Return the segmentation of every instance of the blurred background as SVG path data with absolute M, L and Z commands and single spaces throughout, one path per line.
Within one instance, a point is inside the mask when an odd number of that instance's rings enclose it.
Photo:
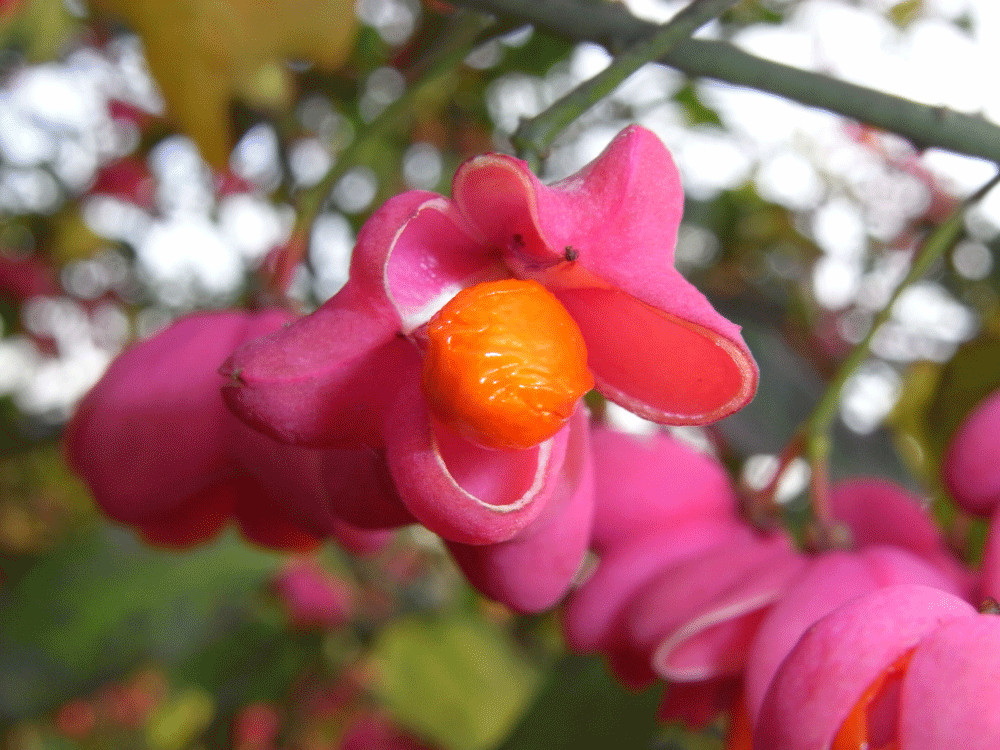
M 0 746 L 14 748 L 399 748 L 718 747 L 719 731 L 694 735 L 655 725 L 656 694 L 632 695 L 617 687 L 597 661 L 564 656 L 553 616 L 520 618 L 471 594 L 432 536 L 406 531 L 384 554 L 359 560 L 331 546 L 307 560 L 256 550 L 229 533 L 211 545 L 182 553 L 150 549 L 128 529 L 104 521 L 62 460 L 60 434 L 75 405 L 121 349 L 191 310 L 258 305 L 272 298 L 275 274 L 288 276 L 289 294 L 304 311 L 317 306 L 343 285 L 356 232 L 373 209 L 390 196 L 412 187 L 446 193 L 462 160 L 490 150 L 510 151 L 513 129 L 610 62 L 604 47 L 569 41 L 503 17 L 493 24 L 437 0 L 174 0 L 0 0 Z M 677 159 L 688 198 L 677 247 L 677 265 L 726 316 L 740 323 L 763 373 L 757 400 L 708 434 L 746 485 L 762 486 L 778 454 L 904 274 L 925 233 L 995 173 L 995 164 L 933 148 L 919 150 L 899 136 L 779 98 L 650 64 L 565 131 L 544 163 L 544 179 L 565 177 L 596 156 L 623 126 L 638 122 L 657 133 Z M 1000 380 L 999 268 L 1000 194 L 993 194 L 967 214 L 967 235 L 929 276 L 906 291 L 844 392 L 834 462 L 835 476 L 866 472 L 896 478 L 934 498 L 940 447 L 963 414 Z M 698 36 L 731 42 L 752 54 L 1000 123 L 1000 4 L 988 0 L 745 0 Z M 627 0 L 629 12 L 665 22 L 685 3 Z M 804 465 L 791 472 L 780 493 L 793 512 L 809 479 Z M 308 255 L 297 266 L 286 245 L 296 230 L 308 235 Z

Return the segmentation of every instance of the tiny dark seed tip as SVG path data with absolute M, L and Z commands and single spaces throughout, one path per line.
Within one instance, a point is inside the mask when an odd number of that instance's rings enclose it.
M 514 248 L 519 249 L 524 247 L 525 243 L 522 234 L 514 234 L 512 239 L 512 243 Z
M 571 246 L 565 246 L 564 257 L 567 262 L 572 262 L 577 260 L 579 256 L 579 252 Z
M 979 604 L 979 611 L 981 614 L 1000 615 L 1000 603 L 995 599 L 991 597 L 987 597 Z

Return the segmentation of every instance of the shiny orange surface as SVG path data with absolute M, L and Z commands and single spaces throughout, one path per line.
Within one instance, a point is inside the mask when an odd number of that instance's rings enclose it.
M 479 284 L 461 291 L 430 320 L 427 331 L 428 343 L 423 370 L 423 391 L 436 418 L 483 447 L 503 449 L 532 447 L 554 435 L 572 414 L 579 398 L 593 386 L 593 379 L 587 367 L 587 351 L 579 328 L 557 298 L 537 282 L 512 279 Z
M 884 670 L 874 682 L 867 688 L 843 723 L 831 746 L 831 750 L 898 750 L 898 743 L 894 738 L 878 744 L 873 740 L 870 713 L 879 696 L 887 687 L 887 683 L 900 680 L 909 664 L 913 651 L 908 651 Z

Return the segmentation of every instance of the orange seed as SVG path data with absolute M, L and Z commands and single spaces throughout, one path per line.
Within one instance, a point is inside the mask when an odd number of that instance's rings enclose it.
M 913 650 L 905 652 L 884 670 L 863 693 L 841 726 L 831 746 L 831 750 L 898 750 L 898 743 L 893 738 L 884 744 L 877 744 L 872 741 L 869 723 L 869 712 L 889 681 L 899 680 L 906 670 L 913 655 Z
M 481 446 L 500 449 L 529 448 L 553 436 L 571 416 L 580 397 L 593 387 L 593 378 L 587 366 L 587 350 L 578 326 L 557 298 L 536 281 L 509 279 L 483 283 L 462 290 L 431 319 L 427 326 L 428 344 L 423 366 L 422 389 L 436 418 Z

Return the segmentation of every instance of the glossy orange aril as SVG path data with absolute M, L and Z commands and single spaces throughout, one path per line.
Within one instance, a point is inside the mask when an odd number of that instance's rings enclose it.
M 536 281 L 511 279 L 475 285 L 459 292 L 427 323 L 428 346 L 424 358 L 422 386 L 432 412 L 440 421 L 481 446 L 500 449 L 522 449 L 532 447 L 554 435 L 571 416 L 580 397 L 593 387 L 593 378 L 587 366 L 587 350 L 579 327 L 556 297 Z
M 887 689 L 888 683 L 898 682 L 906 671 L 913 654 L 912 650 L 906 652 L 884 670 L 862 694 L 842 725 L 831 746 L 831 750 L 898 750 L 898 743 L 894 738 L 881 743 L 872 736 L 870 713 L 881 694 Z

